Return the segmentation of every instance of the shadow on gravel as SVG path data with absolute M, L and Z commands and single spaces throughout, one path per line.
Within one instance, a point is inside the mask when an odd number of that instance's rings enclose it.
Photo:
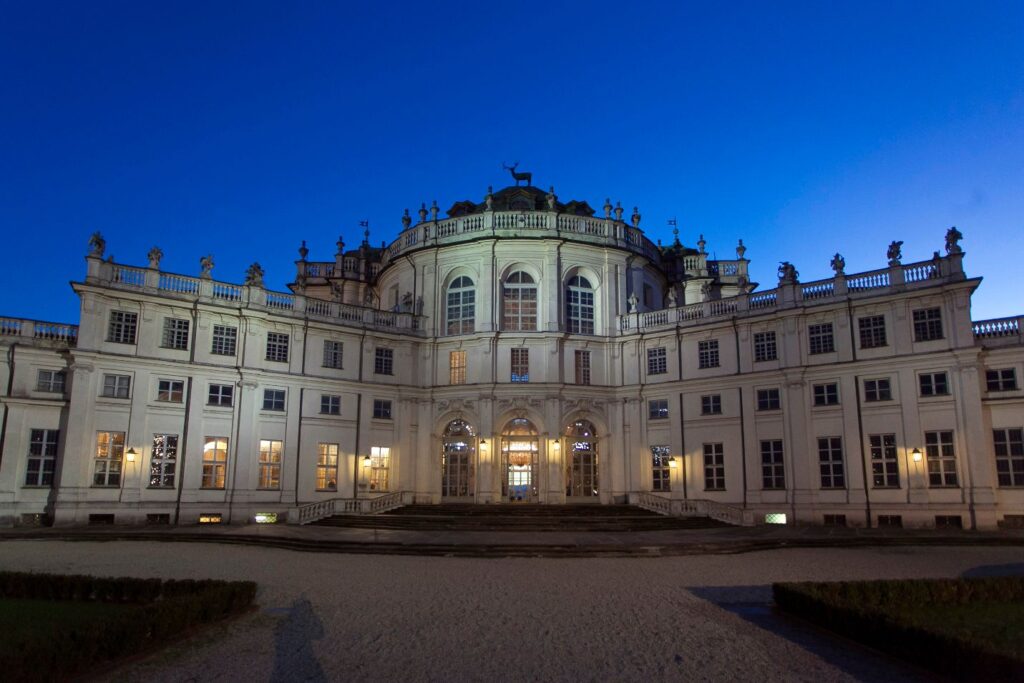
M 316 615 L 312 605 L 306 597 L 302 596 L 288 608 L 281 611 L 287 614 L 275 627 L 275 652 L 272 672 L 270 679 L 272 683 L 300 680 L 314 682 L 323 682 L 327 680 L 323 671 L 313 652 L 312 642 L 323 638 L 325 634 L 322 623 Z
M 1024 563 L 1009 563 L 1011 564 L 991 565 L 985 565 L 974 567 L 962 573 L 962 578 L 986 578 L 993 577 L 1024 576 Z
M 742 618 L 760 628 L 786 639 L 859 680 L 866 681 L 935 681 L 928 673 L 900 661 L 775 610 L 772 597 L 771 585 L 750 585 L 752 586 L 700 587 L 690 589 L 694 595 Z

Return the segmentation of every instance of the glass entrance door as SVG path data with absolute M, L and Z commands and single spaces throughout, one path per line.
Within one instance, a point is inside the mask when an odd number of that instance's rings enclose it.
M 475 437 L 472 429 L 464 420 L 455 420 L 447 425 L 442 441 L 442 498 L 467 498 L 474 496 L 474 477 Z
M 570 425 L 566 432 L 566 439 L 569 455 L 566 465 L 566 496 L 572 498 L 598 497 L 599 493 L 597 442 L 593 425 L 587 421 L 581 420 Z
M 538 464 L 539 440 L 536 429 L 528 420 L 518 417 L 508 424 L 501 437 L 501 451 L 503 478 L 502 487 L 503 498 L 508 502 L 536 502 L 538 492 Z

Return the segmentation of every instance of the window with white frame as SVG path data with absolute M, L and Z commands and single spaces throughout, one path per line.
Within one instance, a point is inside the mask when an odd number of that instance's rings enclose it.
M 275 490 L 280 488 L 280 476 L 283 446 L 283 442 L 279 440 L 259 440 L 259 465 L 258 488 Z
M 566 290 L 566 317 L 569 333 L 576 334 L 594 334 L 595 309 L 594 304 L 594 293 L 590 281 L 578 275 L 569 280 Z
M 919 375 L 920 394 L 922 397 L 929 396 L 949 395 L 947 375 L 944 371 L 935 373 L 923 373 Z
M 27 462 L 25 484 L 27 486 L 52 486 L 58 449 L 59 430 L 45 429 L 31 429 Z
M 830 353 L 835 351 L 834 340 L 833 327 L 832 323 L 821 323 L 808 325 L 809 347 L 809 354 L 817 354 Z
M 869 379 L 864 381 L 865 402 L 887 401 L 892 400 L 891 384 L 889 378 L 880 378 L 878 379 Z
M 214 406 L 229 407 L 233 405 L 233 385 L 229 384 L 210 384 L 208 392 L 208 405 Z
M 648 375 L 664 374 L 667 373 L 667 355 L 666 348 L 661 347 L 647 349 L 647 371 Z
M 719 344 L 717 340 L 698 341 L 698 368 L 703 369 L 719 367 Z
M 817 438 L 821 487 L 825 489 L 840 489 L 845 488 L 845 479 L 841 437 L 821 437 Z
M 152 444 L 152 450 L 150 462 L 150 471 L 149 486 L 153 488 L 173 488 L 175 480 L 178 448 L 178 434 L 154 434 Z
M 266 411 L 285 411 L 286 391 L 282 389 L 265 389 L 264 392 L 262 409 Z
M 371 457 L 369 476 L 369 490 L 374 491 L 388 491 L 390 451 L 390 447 L 385 447 L 373 446 L 370 453 Z
M 937 307 L 932 308 L 922 309 L 913 311 L 913 325 L 915 341 L 919 342 L 935 340 L 943 338 L 943 333 L 941 309 Z
M 884 315 L 877 315 L 863 317 L 858 320 L 860 343 L 861 348 L 874 348 L 887 346 L 887 340 Z
M 994 446 L 998 484 L 1002 487 L 1024 487 L 1024 429 L 1018 428 L 993 429 Z
M 158 382 L 157 400 L 163 402 L 183 402 L 184 380 L 160 379 Z
M 237 327 L 221 325 L 213 325 L 212 338 L 211 353 L 215 355 L 219 355 L 234 356 L 236 353 L 237 335 Z
M 772 331 L 754 333 L 753 337 L 754 349 L 754 358 L 755 362 L 761 362 L 775 360 L 777 359 L 777 350 L 776 333 Z
M 392 400 L 374 399 L 373 404 L 373 419 L 392 419 Z
M 721 491 L 725 489 L 724 445 L 721 443 L 705 443 L 703 446 L 703 455 L 705 486 L 705 490 L 712 491 Z
M 37 376 L 37 381 L 36 390 L 41 392 L 54 393 L 64 393 L 66 385 L 66 372 L 57 370 L 39 370 Z
M 343 351 L 343 342 L 332 340 L 324 340 L 323 349 L 323 368 L 342 369 Z
M 769 388 L 767 389 L 759 389 L 756 391 L 757 411 L 764 411 L 781 410 L 780 392 L 778 388 Z
M 669 415 L 668 399 L 653 399 L 648 401 L 648 417 L 652 420 L 667 419 Z
M 341 401 L 341 395 L 333 395 L 321 394 L 321 405 L 320 410 L 321 414 L 332 415 L 340 415 Z
M 705 395 L 701 396 L 701 413 L 704 415 L 714 415 L 722 413 L 721 396 L 717 394 L 712 395 Z
M 137 313 L 121 311 L 111 311 L 108 324 L 108 334 L 107 341 L 116 343 L 129 344 L 135 344 L 136 338 L 138 315 Z
M 671 492 L 671 487 L 670 450 L 668 445 L 655 445 L 650 447 L 652 458 L 652 490 L 656 492 Z
M 591 385 L 591 352 L 588 350 L 574 350 L 575 382 L 578 385 Z
M 762 468 L 762 481 L 764 489 L 785 489 L 784 461 L 782 440 L 761 440 L 760 445 Z
M 470 277 L 462 276 L 455 279 L 449 286 L 447 291 L 446 312 L 446 334 L 451 335 L 468 334 L 473 332 L 475 327 L 475 286 Z
M 873 434 L 869 436 L 870 455 L 874 488 L 900 488 L 900 479 L 895 434 Z
M 124 450 L 125 432 L 97 432 L 94 462 L 94 472 L 93 485 L 111 487 L 120 486 Z
M 276 362 L 287 362 L 289 350 L 289 335 L 285 333 L 268 332 L 266 346 L 266 360 Z
M 466 351 L 462 350 L 458 350 L 449 352 L 450 385 L 460 385 L 466 383 Z
M 181 319 L 165 317 L 164 322 L 162 340 L 162 346 L 169 349 L 184 350 L 188 349 L 190 321 L 186 319 Z
M 929 487 L 958 487 L 958 479 L 952 430 L 925 432 L 925 442 L 929 481 Z
M 338 469 L 339 445 L 335 443 L 318 443 L 318 454 L 316 470 L 316 489 L 322 491 L 337 491 L 338 481 Z
M 127 375 L 104 374 L 103 379 L 102 397 L 113 398 L 126 399 L 130 397 L 131 376 Z
M 510 354 L 511 374 L 510 381 L 516 383 L 524 383 L 529 382 L 529 349 L 518 347 L 510 349 Z
M 986 386 L 988 391 L 1011 391 L 1017 389 L 1017 385 L 1015 368 L 1005 368 L 1001 369 L 986 370 Z
M 813 399 L 814 405 L 819 407 L 824 406 L 839 405 L 839 389 L 837 383 L 825 383 L 823 384 L 817 384 L 813 385 Z
M 533 331 L 537 329 L 537 287 L 531 275 L 521 271 L 517 271 L 508 276 L 503 285 L 503 328 L 507 331 Z
M 229 441 L 227 437 L 211 437 L 207 436 L 204 441 L 201 488 L 208 489 L 225 489 L 225 484 Z
M 389 375 L 393 375 L 393 349 L 387 348 L 375 348 L 374 374 Z

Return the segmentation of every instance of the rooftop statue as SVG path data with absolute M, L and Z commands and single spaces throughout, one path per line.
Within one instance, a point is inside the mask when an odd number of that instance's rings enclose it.
M 263 287 L 263 281 L 264 271 L 258 262 L 256 262 L 249 266 L 246 272 L 245 283 L 246 286 Z
M 838 275 L 845 274 L 845 259 L 841 254 L 837 252 L 831 260 L 830 265 L 834 272 Z
M 147 256 L 149 263 L 149 268 L 158 270 L 163 254 L 162 250 L 158 246 L 154 246 L 148 252 Z
M 799 274 L 794 265 L 787 261 L 784 261 L 780 263 L 778 270 L 779 282 L 781 284 L 794 284 L 798 282 Z
M 214 262 L 212 254 L 209 254 L 200 258 L 201 278 L 206 279 L 211 279 L 211 271 L 214 266 Z
M 532 172 L 517 172 L 516 169 L 520 163 L 517 161 L 510 167 L 502 164 L 503 168 L 509 171 L 516 182 L 516 186 L 519 186 L 520 180 L 525 181 L 527 186 L 532 186 Z
M 954 226 L 948 229 L 945 238 L 945 249 L 948 254 L 958 254 L 963 252 L 962 247 L 960 247 L 959 242 L 963 237 L 962 233 Z
M 889 265 L 892 266 L 899 265 L 902 257 L 901 248 L 903 241 L 892 241 L 889 246 L 887 252 L 887 257 L 889 261 Z
M 90 255 L 97 257 L 102 257 L 104 253 L 106 245 L 106 241 L 102 236 L 100 232 L 96 231 L 91 235 L 89 242 L 89 246 L 91 250 Z

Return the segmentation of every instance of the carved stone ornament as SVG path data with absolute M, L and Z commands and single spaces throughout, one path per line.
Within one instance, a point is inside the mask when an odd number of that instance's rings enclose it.
M 670 286 L 668 290 L 667 297 L 668 307 L 673 308 L 677 307 L 677 297 L 674 286 Z
M 845 259 L 838 251 L 831 260 L 830 265 L 836 275 L 841 275 L 845 274 Z
M 798 280 L 799 274 L 794 265 L 787 261 L 784 261 L 780 263 L 778 270 L 779 282 L 781 284 L 795 284 Z
M 214 260 L 212 254 L 208 254 L 208 255 L 201 257 L 199 261 L 201 270 L 201 279 L 211 279 L 211 272 L 214 266 Z
M 738 244 L 736 250 L 737 259 L 741 260 L 744 259 L 744 255 L 747 249 L 744 245 L 742 239 L 738 239 Z
M 629 313 L 638 313 L 638 304 L 639 300 L 635 292 L 630 294 L 628 299 Z
M 101 258 L 104 254 L 106 245 L 106 241 L 102 236 L 100 232 L 96 231 L 91 236 L 89 242 L 90 252 L 90 256 L 99 257 Z
M 306 245 L 306 241 L 302 239 L 301 245 L 299 249 L 300 261 L 306 261 L 309 251 Z
M 887 256 L 890 267 L 891 266 L 899 265 L 902 258 L 901 246 L 902 248 L 903 241 L 897 241 L 893 240 L 890 244 L 887 251 Z
M 403 227 L 403 230 L 409 228 L 412 220 L 409 212 L 408 208 L 406 208 L 401 218 L 401 222 Z
M 945 236 L 945 249 L 948 254 L 958 254 L 963 252 L 962 247 L 960 247 L 959 242 L 963 237 L 962 233 L 954 226 L 948 229 Z
M 158 270 L 163 254 L 162 250 L 158 246 L 154 246 L 149 251 L 147 255 L 150 269 Z
M 638 207 L 634 207 L 632 216 L 631 217 L 631 221 L 634 228 L 639 228 L 641 220 L 641 215 L 638 210 Z
M 248 286 L 261 287 L 263 286 L 264 270 L 257 261 L 247 268 L 244 284 Z

